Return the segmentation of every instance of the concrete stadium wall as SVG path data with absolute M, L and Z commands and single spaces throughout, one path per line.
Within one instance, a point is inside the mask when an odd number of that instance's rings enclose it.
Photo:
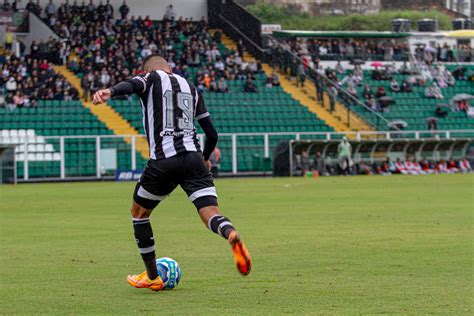
M 195 20 L 199 20 L 203 16 L 207 18 L 207 0 L 128 0 L 127 3 L 130 9 L 129 17 L 133 15 L 137 17 L 140 16 L 144 17 L 149 15 L 151 19 L 158 20 L 162 19 L 166 9 L 169 4 L 173 4 L 177 15 L 177 17 L 192 18 Z M 109 0 L 114 7 L 115 17 L 119 17 L 118 9 L 122 4 L 124 0 Z M 49 0 L 40 0 L 40 3 L 44 9 L 49 2 Z M 59 7 L 60 4 L 65 2 L 65 0 L 52 0 Z M 94 4 L 96 5 L 100 4 L 100 0 L 93 0 Z M 22 2 L 26 4 L 29 0 L 22 0 Z M 77 3 L 81 4 L 83 0 L 78 0 Z M 69 0 L 69 4 L 73 4 L 73 0 Z M 85 3 L 88 4 L 90 0 L 86 0 Z M 107 0 L 102 0 L 104 4 Z

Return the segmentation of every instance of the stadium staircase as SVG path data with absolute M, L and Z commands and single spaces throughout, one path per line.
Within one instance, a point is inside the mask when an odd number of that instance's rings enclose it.
M 303 87 L 299 87 L 296 83 L 296 81 L 288 77 L 287 74 L 282 73 L 268 64 L 263 64 L 262 67 L 267 76 L 271 76 L 274 69 L 279 75 L 280 79 L 280 83 L 285 92 L 289 93 L 294 98 L 323 120 L 336 131 L 340 132 L 345 131 L 370 131 L 374 129 L 357 114 L 351 113 L 350 125 L 348 124 L 346 119 L 347 113 L 346 107 L 337 102 L 335 106 L 335 110 L 332 112 L 325 108 L 324 105 L 317 101 L 316 96 L 316 91 L 314 85 L 307 79 Z M 237 45 L 231 38 L 222 33 L 221 41 L 228 49 L 236 51 Z M 244 52 L 244 60 L 248 60 L 254 57 L 247 52 Z M 329 104 L 329 99 L 326 93 L 325 96 L 325 104 Z M 209 32 L 213 33 L 217 30 L 212 30 Z
M 82 90 L 79 78 L 65 66 L 54 66 L 56 72 L 61 72 L 64 76 L 79 92 L 81 99 L 83 105 L 90 110 L 92 114 L 96 115 L 100 121 L 101 121 L 117 135 L 139 135 L 138 131 L 112 107 L 107 104 L 95 105 L 90 101 L 84 99 Z M 146 159 L 149 155 L 148 145 L 146 139 L 142 137 L 136 137 L 136 150 Z M 131 144 L 131 138 L 125 138 L 125 141 L 129 144 Z

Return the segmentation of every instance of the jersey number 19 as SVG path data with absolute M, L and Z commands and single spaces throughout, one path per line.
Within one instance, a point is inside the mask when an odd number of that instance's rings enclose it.
M 175 129 L 175 109 L 176 107 L 182 110 L 182 117 L 178 117 L 178 128 L 182 130 L 190 130 L 194 129 L 194 125 L 193 118 L 194 115 L 193 98 L 191 94 L 182 92 L 176 92 L 176 105 L 173 101 L 173 91 L 168 90 L 163 94 L 164 100 L 164 105 L 166 108 L 166 129 Z

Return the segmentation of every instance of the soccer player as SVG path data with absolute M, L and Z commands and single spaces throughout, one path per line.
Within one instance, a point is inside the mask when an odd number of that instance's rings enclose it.
M 150 151 L 150 157 L 143 174 L 135 188 L 131 212 L 135 238 L 147 271 L 138 275 L 128 275 L 127 282 L 137 288 L 147 288 L 157 291 L 162 290 L 163 282 L 157 272 L 153 232 L 150 222 L 150 216 L 154 208 L 162 201 L 179 185 L 184 189 L 190 200 L 195 206 L 203 223 L 213 232 L 227 239 L 233 250 L 234 260 L 238 270 L 243 275 L 247 275 L 251 268 L 251 258 L 240 236 L 229 219 L 221 214 L 218 205 L 217 195 L 212 176 L 209 170 L 211 166 L 209 158 L 216 145 L 218 136 L 204 103 L 203 97 L 194 86 L 182 77 L 172 73 L 172 69 L 165 59 L 157 55 L 150 55 L 142 61 L 145 73 L 106 89 L 97 91 L 93 97 L 93 103 L 100 104 L 115 96 L 137 94 L 140 98 L 143 115 L 143 123 Z M 196 135 L 194 120 L 195 118 L 207 136 L 202 153 Z

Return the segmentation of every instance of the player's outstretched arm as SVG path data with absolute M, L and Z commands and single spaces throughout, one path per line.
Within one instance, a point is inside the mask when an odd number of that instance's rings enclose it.
M 93 104 L 99 104 L 104 103 L 112 97 L 116 96 L 127 95 L 135 93 L 140 93 L 145 91 L 146 87 L 146 81 L 144 77 L 137 76 L 131 79 L 132 80 L 123 81 L 107 89 L 100 90 L 95 93 L 93 97 Z
M 102 90 L 98 90 L 93 96 L 93 103 L 97 105 L 98 104 L 104 103 L 108 101 L 106 100 L 109 100 L 111 96 L 111 92 L 110 89 L 104 89 Z

